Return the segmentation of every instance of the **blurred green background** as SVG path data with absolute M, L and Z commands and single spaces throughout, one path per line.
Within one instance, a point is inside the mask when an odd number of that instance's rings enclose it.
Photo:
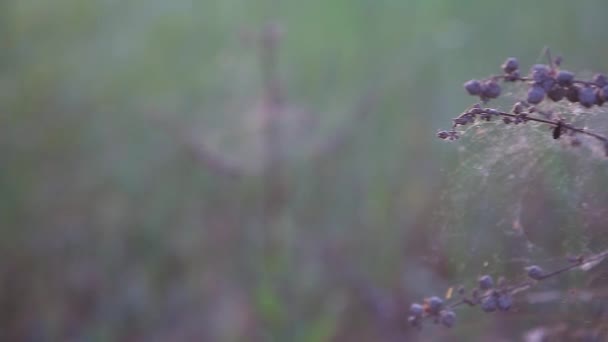
M 534 308 L 521 302 L 522 311 L 498 317 L 463 308 L 455 328 L 428 327 L 420 333 L 406 325 L 408 304 L 461 283 L 472 283 L 485 265 L 493 272 L 517 272 L 521 265 L 502 264 L 523 244 L 553 233 L 540 250 L 547 261 L 568 251 L 598 248 L 595 232 L 605 228 L 606 195 L 595 190 L 606 184 L 603 164 L 553 150 L 534 165 L 533 177 L 507 184 L 504 179 L 525 160 L 499 159 L 485 178 L 469 173 L 472 166 L 482 165 L 491 151 L 469 141 L 447 144 L 435 138 L 436 129 L 449 128 L 450 119 L 474 102 L 460 87 L 464 81 L 498 72 L 500 63 L 508 56 L 519 57 L 524 69 L 540 60 L 544 45 L 563 55 L 570 69 L 608 70 L 607 1 L 312 0 L 308 1 L 11 0 L 0 2 L 0 339 L 6 341 L 454 341 L 521 340 L 528 329 L 571 317 L 572 306 Z M 514 223 L 539 228 L 518 240 L 503 232 Z M 576 204 L 584 197 L 594 215 L 590 220 Z M 584 182 L 572 176 L 585 167 Z

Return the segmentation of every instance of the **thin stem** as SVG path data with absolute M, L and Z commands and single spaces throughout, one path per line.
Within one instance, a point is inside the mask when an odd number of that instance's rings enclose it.
M 480 109 L 479 114 L 492 115 L 498 115 L 503 117 L 516 118 L 521 118 L 524 122 L 529 121 L 533 121 L 547 124 L 555 127 L 560 126 L 565 129 L 590 136 L 604 143 L 608 143 L 608 138 L 599 134 L 590 131 L 583 128 L 579 128 L 563 122 L 561 121 L 554 121 L 546 119 L 530 116 L 530 113 L 513 114 L 511 113 L 503 112 L 492 109 Z M 468 111 L 458 116 L 457 118 L 464 118 L 473 115 L 478 115 Z M 459 125 L 454 123 L 453 128 L 455 128 Z

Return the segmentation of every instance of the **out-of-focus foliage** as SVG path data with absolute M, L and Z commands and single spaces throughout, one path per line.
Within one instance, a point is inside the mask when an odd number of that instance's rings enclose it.
M 347 0 L 278 1 L 250 0 L 193 1 L 129 0 L 8 0 L 0 4 L 0 339 L 10 341 L 98 340 L 327 341 L 460 338 L 485 340 L 496 335 L 517 338 L 534 325 L 526 320 L 459 317 L 452 331 L 438 329 L 420 334 L 406 326 L 407 302 L 433 291 L 440 294 L 467 274 L 473 279 L 490 252 L 475 260 L 468 251 L 483 226 L 486 241 L 500 241 L 505 233 L 493 224 L 500 213 L 478 213 L 474 196 L 466 195 L 473 209 L 446 231 L 444 217 L 453 217 L 459 206 L 444 206 L 445 192 L 458 182 L 457 146 L 436 142 L 433 133 L 470 103 L 461 86 L 464 80 L 496 70 L 506 55 L 534 61 L 545 44 L 564 54 L 570 65 L 608 71 L 606 37 L 608 3 L 543 0 L 534 2 Z M 456 236 L 447 246 L 437 237 L 447 232 Z M 543 223 L 540 208 L 533 218 Z

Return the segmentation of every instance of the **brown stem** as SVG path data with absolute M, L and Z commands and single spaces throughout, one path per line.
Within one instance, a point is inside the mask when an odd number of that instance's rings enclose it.
M 558 120 L 554 121 L 530 116 L 530 113 L 514 114 L 505 112 L 497 111 L 493 109 L 481 109 L 481 112 L 478 114 L 494 115 L 498 115 L 503 117 L 518 118 L 522 118 L 524 122 L 529 121 L 533 121 L 547 124 L 555 127 L 560 126 L 565 129 L 590 136 L 604 143 L 608 143 L 608 138 L 599 134 L 590 131 L 583 128 L 578 128 L 576 127 Z M 462 118 L 473 115 L 475 115 L 468 111 L 458 116 L 458 118 Z M 453 128 L 457 127 L 458 125 L 454 123 Z

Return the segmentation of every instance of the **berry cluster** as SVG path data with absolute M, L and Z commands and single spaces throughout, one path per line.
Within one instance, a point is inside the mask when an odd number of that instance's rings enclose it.
M 519 283 L 508 285 L 504 277 L 500 277 L 496 283 L 490 275 L 482 275 L 477 280 L 477 285 L 468 295 L 462 285 L 457 291 L 459 298 L 448 305 L 440 297 L 434 296 L 426 298 L 422 304 L 416 303 L 411 304 L 409 312 L 408 322 L 413 326 L 420 329 L 425 319 L 432 319 L 435 324 L 440 324 L 449 328 L 453 326 L 456 319 L 455 308 L 464 304 L 471 306 L 479 306 L 483 312 L 489 313 L 500 311 L 509 311 L 513 305 L 513 296 L 534 286 L 536 283 L 574 269 L 588 269 L 608 257 L 608 250 L 586 257 L 581 255 L 567 258 L 568 265 L 551 272 L 545 272 L 540 266 L 532 265 L 525 268 L 527 279 Z M 449 290 L 448 301 L 453 291 Z
M 550 60 L 549 64 L 537 64 L 532 66 L 528 75 L 524 77 L 520 76 L 518 59 L 510 56 L 502 65 L 503 74 L 492 76 L 485 80 L 470 80 L 464 83 L 464 87 L 470 95 L 479 96 L 483 103 L 500 96 L 501 88 L 498 82 L 501 78 L 505 82 L 525 82 L 529 87 L 527 93 L 527 102 L 535 105 L 541 103 L 546 97 L 555 102 L 565 99 L 573 103 L 577 103 L 586 108 L 590 108 L 595 105 L 602 106 L 608 99 L 608 77 L 604 74 L 597 74 L 589 81 L 575 79 L 575 73 L 559 69 L 561 58 Z
M 564 99 L 573 103 L 577 103 L 584 108 L 590 108 L 594 106 L 601 106 L 608 101 L 608 76 L 601 74 L 597 74 L 589 81 L 576 79 L 574 73 L 559 68 L 561 64 L 561 58 L 551 59 L 550 54 L 546 52 L 550 63 L 534 65 L 527 76 L 521 76 L 519 70 L 519 61 L 513 57 L 508 58 L 502 65 L 503 75 L 494 75 L 484 80 L 470 80 L 464 83 L 465 90 L 471 95 L 479 97 L 482 103 L 486 103 L 491 99 L 499 98 L 501 91 L 501 87 L 498 82 L 521 82 L 528 86 L 526 100 L 516 102 L 509 113 L 492 108 L 484 108 L 478 103 L 453 119 L 452 129 L 437 132 L 437 137 L 444 140 L 456 140 L 461 136 L 456 127 L 473 123 L 477 120 L 490 121 L 495 117 L 500 117 L 505 124 L 517 124 L 535 121 L 553 126 L 552 135 L 555 140 L 565 135 L 569 136 L 572 146 L 578 146 L 582 143 L 575 135 L 584 134 L 600 141 L 603 145 L 608 157 L 608 138 L 583 128 L 575 127 L 567 123 L 565 119 L 550 111 L 542 111 L 536 107 L 547 98 L 556 102 Z

